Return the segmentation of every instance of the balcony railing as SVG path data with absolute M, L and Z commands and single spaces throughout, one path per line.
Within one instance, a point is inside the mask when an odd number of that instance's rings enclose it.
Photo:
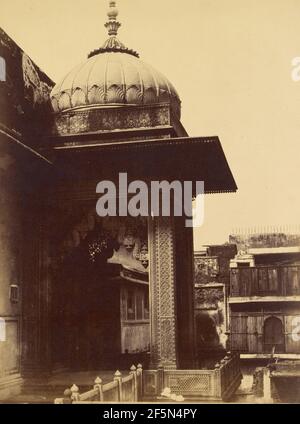
M 173 401 L 172 397 L 161 397 L 161 394 L 164 389 L 169 388 L 171 394 L 183 397 L 180 401 L 188 400 L 199 401 L 215 400 L 219 401 L 223 400 L 225 401 L 229 400 L 241 383 L 242 377 L 240 366 L 239 354 L 228 352 L 226 356 L 210 370 L 193 369 L 191 370 L 167 369 L 143 370 L 141 365 L 131 367 L 130 374 L 124 377 L 118 370 L 115 374 L 113 380 L 103 385 L 101 378 L 96 378 L 93 388 L 86 392 L 80 394 L 78 386 L 74 385 L 66 390 L 64 394 L 64 398 L 56 398 L 54 404 L 87 404 L 127 402 L 132 403 L 142 401 L 157 401 L 169 403 Z
M 80 394 L 78 386 L 75 383 L 71 388 L 65 389 L 64 398 L 56 398 L 54 402 L 56 404 L 86 404 L 126 402 L 134 402 L 141 401 L 142 395 L 142 388 L 143 372 L 142 365 L 138 364 L 137 368 L 133 365 L 130 370 L 130 373 L 126 376 L 122 376 L 121 372 L 117 370 L 112 381 L 103 384 L 101 378 L 97 377 L 91 390 Z
M 229 400 L 241 383 L 242 377 L 240 366 L 239 354 L 228 352 L 224 358 L 211 369 L 195 369 L 187 370 L 177 369 L 163 370 L 163 369 L 143 371 L 143 385 L 144 401 L 162 400 L 160 395 L 164 388 L 169 388 L 171 392 L 177 395 L 182 395 L 186 401 L 225 401 Z
M 234 297 L 270 296 L 300 296 L 300 266 L 258 266 L 260 267 L 244 268 L 232 268 L 230 274 L 230 291 L 229 296 Z

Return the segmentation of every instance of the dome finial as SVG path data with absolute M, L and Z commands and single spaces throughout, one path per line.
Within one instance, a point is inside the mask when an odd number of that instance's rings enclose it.
M 108 30 L 108 34 L 111 38 L 111 36 L 115 37 L 116 36 L 121 25 L 121 23 L 117 21 L 118 11 L 116 7 L 116 1 L 109 1 L 109 9 L 107 13 L 107 15 L 109 19 L 109 21 L 105 23 L 105 26 Z
M 109 9 L 107 13 L 108 18 L 108 22 L 106 22 L 104 26 L 107 28 L 109 37 L 105 42 L 102 47 L 91 52 L 87 57 L 91 57 L 101 53 L 114 52 L 120 52 L 129 54 L 139 58 L 139 54 L 135 51 L 126 47 L 121 41 L 117 38 L 118 30 L 121 26 L 121 22 L 117 21 L 118 14 L 118 10 L 116 6 L 116 1 L 111 0 L 109 3 Z

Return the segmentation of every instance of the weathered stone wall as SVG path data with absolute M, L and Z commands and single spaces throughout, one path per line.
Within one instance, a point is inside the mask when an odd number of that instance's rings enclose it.
M 194 257 L 194 283 L 197 284 L 203 284 L 203 285 L 217 281 L 217 277 L 219 273 L 219 262 L 218 257 L 202 256 L 198 256 L 197 253 Z
M 28 213 L 34 214 L 34 205 L 29 201 L 25 192 L 33 194 L 34 188 L 39 179 L 39 174 L 34 173 L 37 168 L 38 156 L 26 147 L 33 146 L 39 140 L 36 136 L 40 134 L 49 119 L 49 93 L 53 83 L 31 60 L 4 31 L 0 29 L 0 57 L 5 66 L 5 71 L 0 80 L 0 316 L 1 320 L 0 355 L 0 399 L 14 394 L 20 391 L 22 381 L 20 377 L 22 348 L 21 339 L 21 327 L 24 331 L 24 313 L 22 301 L 25 289 L 24 280 L 24 253 L 29 254 L 30 248 L 24 237 Z M 27 231 L 32 239 L 36 233 L 38 225 L 34 217 L 33 224 Z M 27 267 L 31 278 L 33 274 L 33 263 L 27 263 Z M 29 278 L 32 285 L 29 308 L 32 308 L 33 279 Z M 25 169 L 31 173 L 26 177 Z M 33 325 L 30 330 L 35 335 Z M 32 345 L 37 341 L 33 340 Z
M 0 316 L 2 319 L 2 336 L 0 340 L 0 399 L 2 392 L 2 385 L 9 376 L 18 375 L 20 372 L 20 338 L 21 324 L 20 320 L 21 306 L 20 296 L 22 280 L 22 260 L 21 256 L 22 242 L 22 219 L 20 213 L 21 209 L 19 193 L 20 190 L 18 170 L 16 162 L 13 156 L 0 149 L 0 209 L 1 213 L 0 218 Z
M 226 329 L 226 324 L 227 320 L 226 313 L 226 301 L 225 297 L 226 289 L 229 285 L 229 274 L 230 270 L 229 265 L 230 259 L 234 257 L 236 253 L 236 245 L 224 245 L 208 246 L 207 251 L 207 256 L 203 256 L 199 254 L 195 253 L 194 258 L 194 264 L 195 276 L 194 280 L 195 286 L 195 310 L 196 332 L 196 344 L 198 353 L 208 350 L 215 351 L 219 351 L 225 349 L 227 340 Z
M 241 235 L 229 235 L 229 242 L 237 245 L 237 251 L 244 250 L 250 248 L 264 248 L 283 247 L 300 246 L 300 234 L 270 233 L 257 233 L 259 234 Z
M 219 270 L 218 275 L 217 281 L 227 286 L 229 285 L 230 275 L 230 270 L 229 263 L 230 265 L 230 260 L 234 258 L 237 253 L 237 246 L 234 244 L 225 244 L 223 245 L 209 246 L 208 251 L 209 256 L 213 256 L 218 257 Z
M 33 137 L 41 133 L 43 128 L 48 125 L 51 108 L 50 107 L 50 91 L 54 84 L 38 67 L 16 44 L 1 28 L 0 30 L 0 56 L 5 63 L 5 74 L 0 83 L 0 126 L 14 134 L 31 136 L 22 141 L 26 144 L 34 143 Z
M 224 290 L 224 285 L 215 283 L 210 285 L 202 286 L 196 285 L 195 290 L 195 310 L 196 332 L 196 344 L 198 353 L 204 350 L 225 350 L 227 337 L 225 333 L 226 330 L 225 325 L 225 313 Z

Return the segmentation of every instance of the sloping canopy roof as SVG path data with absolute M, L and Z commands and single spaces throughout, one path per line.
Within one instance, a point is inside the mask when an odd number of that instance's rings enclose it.
M 169 181 L 179 180 L 183 181 L 204 181 L 206 193 L 236 192 L 237 187 L 218 137 L 185 137 L 183 138 L 170 138 L 166 139 L 112 142 L 63 146 L 54 147 L 56 165 L 60 168 L 65 166 L 67 155 L 69 165 L 78 168 L 78 162 L 89 172 L 97 174 L 101 169 L 106 179 L 113 178 L 118 172 L 127 172 L 129 179 Z

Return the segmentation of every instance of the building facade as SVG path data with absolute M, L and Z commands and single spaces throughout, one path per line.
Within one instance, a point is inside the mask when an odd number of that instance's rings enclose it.
M 20 390 L 22 369 L 22 364 L 31 354 L 37 341 L 32 332 L 40 317 L 41 309 L 38 307 L 43 285 L 43 277 L 36 271 L 36 261 L 32 260 L 38 249 L 38 234 L 40 227 L 40 222 L 36 220 L 39 206 L 36 198 L 32 194 L 41 187 L 42 182 L 41 174 L 49 165 L 49 161 L 36 151 L 35 138 L 45 123 L 47 115 L 50 111 L 50 91 L 54 84 L 8 36 L 4 31 L 0 30 L 0 55 L 5 65 L 0 84 L 0 183 L 1 187 L 0 256 L 1 267 L 0 278 L 0 308 L 1 326 L 0 349 L 0 395 L 5 396 Z M 30 289 L 24 283 L 30 273 Z M 24 335 L 28 332 L 28 337 Z
M 234 258 L 237 252 L 235 244 L 226 244 L 222 245 L 206 246 L 203 251 L 195 252 L 194 258 L 195 270 L 195 323 L 196 327 L 195 332 L 195 340 L 197 352 L 200 362 L 205 360 L 208 356 L 212 358 L 217 357 L 226 351 L 228 340 L 227 334 L 228 330 L 227 296 L 230 283 L 230 260 Z
M 250 357 L 269 357 L 271 353 L 279 357 L 300 357 L 300 338 L 299 334 L 300 298 L 300 237 L 297 235 L 281 233 L 272 233 L 268 234 L 260 234 L 231 236 L 229 241 L 237 243 L 238 253 L 230 263 L 230 287 L 228 300 L 230 325 L 230 341 L 232 350 L 236 350 Z

